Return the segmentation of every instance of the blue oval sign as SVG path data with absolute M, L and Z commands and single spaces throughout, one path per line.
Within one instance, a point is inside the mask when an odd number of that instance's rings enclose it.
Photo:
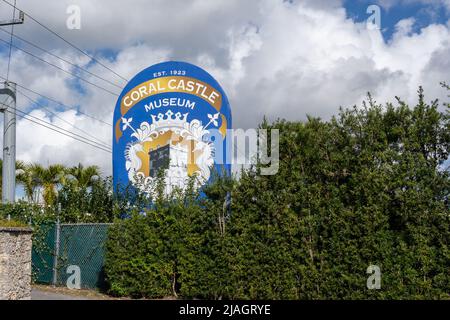
M 190 177 L 195 175 L 198 187 L 210 181 L 213 168 L 221 172 L 223 167 L 229 174 L 231 168 L 228 159 L 229 155 L 227 148 L 227 129 L 231 129 L 232 121 L 230 107 L 225 93 L 215 79 L 203 69 L 185 62 L 165 62 L 150 67 L 137 74 L 127 85 L 119 97 L 115 109 L 113 127 L 113 180 L 115 186 L 126 186 L 130 184 L 144 192 L 151 192 L 156 178 L 162 174 L 165 178 L 166 192 L 170 192 L 175 187 L 184 189 Z

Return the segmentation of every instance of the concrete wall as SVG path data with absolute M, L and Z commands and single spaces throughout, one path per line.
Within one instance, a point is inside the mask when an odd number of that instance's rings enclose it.
M 31 299 L 31 265 L 32 231 L 28 228 L 4 228 L 0 227 L 0 299 L 4 300 Z

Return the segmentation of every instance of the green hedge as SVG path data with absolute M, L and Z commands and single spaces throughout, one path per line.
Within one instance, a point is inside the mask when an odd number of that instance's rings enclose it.
M 13 220 L 1 219 L 0 220 L 0 227 L 9 228 L 13 228 L 28 227 L 28 225 L 22 222 Z
M 280 129 L 280 168 L 276 175 L 266 177 L 244 171 L 238 181 L 220 180 L 206 189 L 200 201 L 194 195 L 159 202 L 144 215 L 134 214 L 131 219 L 117 220 L 110 233 L 107 248 L 106 272 L 112 295 L 153 298 L 174 295 L 191 298 L 272 299 L 450 299 L 450 214 L 448 198 L 450 189 L 449 172 L 442 167 L 449 154 L 450 130 L 448 113 L 439 112 L 437 104 L 425 104 L 421 90 L 417 106 L 410 108 L 401 102 L 397 108 L 390 105 L 382 107 L 372 102 L 364 108 L 341 111 L 339 116 L 328 121 L 310 118 L 305 123 L 278 121 L 270 125 L 263 123 L 264 128 Z M 378 265 L 381 270 L 381 290 L 368 290 L 366 286 L 368 265 Z M 223 215 L 223 200 L 228 191 L 232 194 L 231 216 L 227 217 L 224 230 L 220 222 Z
M 180 293 L 185 296 L 196 296 L 201 294 L 209 284 L 204 283 L 200 290 L 190 284 L 197 275 L 192 275 L 191 272 L 214 262 L 208 251 L 212 249 L 208 239 L 208 234 L 214 235 L 213 226 L 215 222 L 214 217 L 207 213 L 199 202 L 183 197 L 157 204 L 154 208 L 143 213 L 133 213 L 131 217 L 123 220 L 117 220 L 109 231 L 109 236 L 106 248 L 106 258 L 105 269 L 110 287 L 110 291 L 113 295 L 139 297 L 162 297 L 176 295 Z M 206 276 L 208 269 L 202 273 Z

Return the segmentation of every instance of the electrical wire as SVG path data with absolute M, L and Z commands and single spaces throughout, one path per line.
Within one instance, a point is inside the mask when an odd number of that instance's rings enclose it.
M 79 130 L 98 141 L 93 140 L 55 125 L 40 118 L 31 115 L 17 108 L 12 111 L 7 108 L 5 112 L 13 113 L 19 117 L 63 135 L 106 152 L 112 153 L 110 147 L 100 140 L 89 133 L 77 127 L 65 120 L 61 118 L 56 114 L 50 110 L 22 92 L 16 89 L 21 94 L 37 105 L 46 110 L 58 118 L 71 125 L 75 129 Z M 99 76 L 54 54 L 20 37 L 14 35 L 14 25 L 13 25 L 10 33 L 1 28 L 2 31 L 10 35 L 10 41 L 8 42 L 0 38 L 0 40 L 9 46 L 9 51 L 8 66 L 6 78 L 0 76 L 3 79 L 8 82 L 9 78 L 12 50 L 13 47 L 41 61 L 66 73 L 113 95 L 118 96 L 118 94 L 95 84 L 48 61 L 39 57 L 34 54 L 12 44 L 13 36 L 32 46 L 68 64 L 112 85 L 121 89 L 123 88 L 106 79 Z M 29 18 L 89 58 L 121 78 L 126 81 L 129 81 L 76 46 L 65 39 L 61 36 L 38 21 L 27 13 L 20 10 Z M 23 89 L 63 106 L 63 104 L 53 99 L 50 99 L 32 90 L 16 84 Z M 14 19 L 16 8 L 16 0 L 14 1 L 14 5 L 5 0 L 1 0 L 5 3 L 13 7 L 13 19 Z M 88 116 L 111 126 L 110 124 L 85 114 Z M 83 113 L 77 110 L 78 112 Z
M 120 89 L 124 88 L 120 86 L 86 69 L 67 60 L 31 42 L 21 37 L 10 32 L 9 32 L 3 28 L 0 27 L 0 31 L 12 36 L 17 39 L 31 46 L 64 62 L 91 75 L 112 85 Z
M 92 119 L 112 127 L 112 124 L 93 116 L 83 112 L 74 107 L 68 106 L 57 100 L 44 95 L 37 92 L 24 86 L 17 83 L 16 82 L 16 86 L 21 88 L 38 96 L 42 98 L 55 103 L 65 108 L 74 110 L 81 114 L 86 116 Z M 6 78 L 0 75 L 0 79 L 6 80 Z
M 102 148 L 110 150 L 110 147 L 99 143 L 95 141 L 78 134 L 58 126 L 52 123 L 35 116 L 33 116 L 26 112 L 17 108 L 16 107 L 16 111 L 26 116 L 46 124 L 47 125 L 51 126 L 59 130 L 61 130 L 76 137 L 97 145 Z
M 18 8 L 21 11 L 29 18 L 36 23 L 69 45 L 89 58 L 93 61 L 97 63 L 111 72 L 123 80 L 127 82 L 128 82 L 128 80 L 119 74 L 93 57 L 77 46 L 67 40 L 63 37 L 40 22 L 29 14 L 23 10 Z M 14 5 L 5 0 L 1 0 L 12 7 Z
M 44 59 L 43 59 L 36 55 L 12 44 L 11 45 L 11 46 L 18 50 L 23 52 L 33 57 L 38 60 L 56 68 L 63 72 L 81 80 L 93 86 L 110 94 L 115 96 L 119 96 L 119 94 L 113 92 L 90 81 L 60 67 Z M 3 39 L 0 38 L 0 42 L 2 42 L 6 44 L 8 44 L 8 42 Z
M 86 140 L 76 137 L 76 135 L 70 135 L 74 133 L 71 133 L 71 132 L 64 129 L 63 128 L 60 132 L 59 127 L 52 125 L 54 124 L 46 125 L 46 123 L 49 124 L 49 123 L 43 120 L 38 118 L 40 122 L 36 121 L 31 118 L 28 117 L 30 117 L 37 118 L 32 116 L 28 115 L 24 112 L 16 108 L 16 110 L 24 114 L 17 114 L 15 115 L 21 118 L 22 118 L 53 131 L 68 137 L 101 150 L 110 153 L 112 153 L 112 151 L 101 146 L 95 143 L 91 143 Z M 5 110 L 5 111 L 10 113 L 14 113 L 15 112 L 9 110 Z
M 15 110 L 26 115 L 27 116 L 43 122 L 47 124 L 55 127 L 58 129 L 65 131 L 78 137 L 82 139 L 84 139 L 90 142 L 95 143 L 101 146 L 102 147 L 110 149 L 110 147 L 106 144 L 102 144 L 76 133 L 72 132 L 68 130 L 58 126 L 52 123 L 42 119 L 35 116 L 33 116 L 26 112 L 17 108 Z
M 93 116 L 81 111 L 74 107 L 68 106 L 54 99 L 47 96 L 41 94 L 35 91 L 18 84 L 16 84 L 16 86 L 41 97 L 47 100 L 55 103 L 61 106 L 69 109 L 74 110 L 78 113 L 109 126 L 112 127 L 112 124 Z
M 104 142 L 88 132 L 78 127 L 77 127 L 73 124 L 59 116 L 48 108 L 41 104 L 40 104 L 36 101 L 16 88 L 16 91 L 25 97 L 30 101 L 33 103 L 38 105 L 45 110 L 54 116 L 67 124 L 71 125 L 74 129 L 76 129 L 90 137 L 96 140 L 100 143 L 104 145 L 108 145 L 108 143 Z
M 60 127 L 53 124 L 37 117 L 28 114 L 22 110 L 15 108 L 17 112 L 25 114 L 27 116 L 43 122 L 49 125 L 57 128 L 80 138 L 96 144 L 104 148 L 111 149 L 107 143 L 100 143 L 92 140 L 88 138 Z M 23 92 L 19 92 L 27 98 L 33 103 L 45 109 L 46 107 L 41 104 L 35 100 L 34 100 L 26 95 L 23 94 Z M 5 111 L 11 112 L 8 108 Z M 81 131 L 82 129 L 77 128 Z

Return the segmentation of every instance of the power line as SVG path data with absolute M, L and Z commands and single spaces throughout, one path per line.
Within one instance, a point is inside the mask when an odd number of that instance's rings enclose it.
M 115 96 L 119 96 L 118 94 L 113 92 L 90 81 L 60 67 L 44 59 L 43 59 L 36 55 L 21 48 L 11 44 L 9 45 L 33 57 L 38 60 L 56 68 L 62 71 L 67 74 L 68 74 L 85 82 L 97 88 L 102 90 Z M 0 38 L 0 41 L 6 44 L 8 44 L 8 42 L 3 39 Z
M 16 107 L 16 111 L 30 118 L 40 121 L 45 124 L 52 127 L 62 131 L 68 134 L 70 134 L 78 138 L 96 145 L 100 147 L 105 149 L 110 150 L 110 148 L 95 141 L 78 134 L 70 131 L 58 126 L 53 124 L 38 117 L 33 116 L 17 108 Z
M 46 121 L 42 119 L 31 115 L 20 109 L 16 108 L 16 112 L 17 111 L 37 120 L 41 121 L 47 124 L 57 128 L 61 130 L 65 131 L 78 137 L 86 140 L 99 145 L 105 148 L 110 148 L 109 146 L 101 144 L 95 141 L 83 136 L 65 129 L 56 125 Z
M 111 152 L 111 150 L 104 146 L 99 144 L 96 142 L 88 139 L 77 134 L 57 126 L 37 117 L 32 116 L 21 110 L 16 108 L 16 111 L 20 113 L 16 115 L 36 124 L 40 125 L 46 128 L 74 139 L 100 149 L 107 152 Z M 6 112 L 13 113 L 13 111 L 5 110 Z
M 86 52 L 70 42 L 54 31 L 52 30 L 23 10 L 20 10 L 28 17 L 33 21 L 66 43 L 84 55 L 88 57 L 93 61 L 97 63 L 116 75 L 117 76 L 123 80 L 128 82 L 128 80 L 122 76 L 93 57 L 86 53 Z M 12 4 L 5 0 L 1 0 L 10 6 L 14 6 Z
M 25 39 L 24 38 L 14 34 L 0 27 L 0 31 L 12 36 L 12 37 L 16 38 L 25 43 L 46 53 L 68 64 L 89 74 L 114 86 L 120 89 L 124 89 L 120 86 L 86 69 L 67 60 L 63 58 L 62 58 L 55 54 Z
M 7 74 L 6 78 L 8 79 L 9 78 L 10 66 L 11 61 L 12 45 L 14 29 L 14 24 L 12 24 L 11 27 L 11 34 L 9 46 L 9 52 L 8 61 L 7 70 Z M 13 18 L 13 20 L 14 20 L 16 8 L 16 0 L 14 0 Z M 8 81 L 7 79 L 6 81 Z
M 28 88 L 16 83 L 16 86 L 21 88 L 32 93 L 52 102 L 53 102 L 62 106 L 69 109 L 77 109 L 73 107 L 70 107 L 52 98 L 48 97 Z M 44 106 L 23 93 L 19 90 L 15 89 L 32 102 L 38 105 L 63 121 L 69 124 L 71 124 L 61 118 Z M 82 112 L 78 110 L 75 110 L 78 112 L 92 119 L 100 122 L 109 126 L 113 125 L 102 120 L 85 113 Z M 73 127 L 75 128 L 94 138 L 102 143 L 104 143 L 104 142 L 95 137 L 83 130 L 74 126 Z M 243 155 L 242 151 L 237 148 L 235 149 L 242 155 Z M 5 78 L 0 75 L 0 79 L 6 80 L 6 78 Z M 39 120 L 44 121 L 44 120 L 38 118 Z M 18 110 L 18 111 L 23 112 L 23 111 Z M 52 125 L 54 124 L 49 124 Z
M 102 144 L 107 145 L 109 144 L 105 142 L 104 142 L 88 132 L 78 127 L 77 127 L 73 124 L 59 116 L 54 112 L 49 109 L 31 98 L 27 95 L 25 94 L 21 91 L 16 89 L 17 93 L 18 92 L 28 99 L 28 100 L 44 109 L 53 115 L 57 118 L 66 123 L 70 125 L 75 129 L 76 129 L 90 137 L 96 140 Z
M 101 143 L 94 141 L 78 134 L 65 129 L 55 125 L 51 123 L 37 117 L 28 114 L 22 110 L 15 108 L 16 111 L 24 114 L 29 117 L 36 119 L 56 128 L 78 137 L 96 144 L 104 148 L 110 149 L 110 148 L 107 144 L 103 145 L 103 142 Z M 23 92 L 19 92 L 23 95 L 29 99 L 30 101 L 43 108 L 46 109 L 46 107 L 41 105 L 41 104 L 26 95 L 23 94 Z M 7 108 L 5 111 L 9 111 L 10 112 Z M 2 79 L 3 77 L 0 76 Z
M 37 92 L 24 86 L 17 83 L 16 82 L 16 86 L 41 97 L 47 100 L 55 103 L 63 107 L 68 109 L 72 109 L 76 111 L 79 113 L 104 124 L 112 127 L 112 124 L 83 112 L 74 107 L 68 106 L 57 100 L 44 95 Z M 0 75 L 0 79 L 6 80 L 6 78 Z
M 78 113 L 109 126 L 112 127 L 112 124 L 93 116 L 81 111 L 74 107 L 68 106 L 59 101 L 56 100 L 47 96 L 41 94 L 35 91 L 21 85 L 17 84 L 15 84 L 19 87 L 25 90 L 41 97 L 47 100 L 55 103 L 63 107 L 74 110 Z
M 16 86 L 21 88 L 32 93 L 41 97 L 47 100 L 55 103 L 61 105 L 61 106 L 69 109 L 73 109 L 79 113 L 104 124 L 112 127 L 112 124 L 104 121 L 98 118 L 92 116 L 86 113 L 82 112 L 77 109 L 73 107 L 68 106 L 57 100 L 53 98 L 51 98 L 26 87 L 16 83 Z M 23 93 L 22 91 L 16 90 L 34 103 L 40 106 L 62 120 L 66 122 L 65 120 L 59 117 L 54 113 L 44 106 Z M 236 151 L 241 154 L 240 155 L 245 157 L 244 153 L 236 146 Z M 5 78 L 0 75 L 0 79 L 6 80 L 6 78 Z M 73 127 L 81 130 L 83 130 L 76 127 Z M 99 141 L 104 142 L 95 138 Z M 91 136 L 90 134 L 87 135 Z
M 106 149 L 98 145 L 90 143 L 86 141 L 70 135 L 70 134 L 65 133 L 54 128 L 38 122 L 31 119 L 26 116 L 28 115 L 24 115 L 18 114 L 17 116 L 34 123 L 38 125 L 42 126 L 50 130 L 54 131 L 63 135 L 71 138 L 78 141 L 96 148 L 109 153 L 112 153 L 111 150 Z M 11 112 L 12 114 L 12 111 L 6 110 L 7 112 Z

